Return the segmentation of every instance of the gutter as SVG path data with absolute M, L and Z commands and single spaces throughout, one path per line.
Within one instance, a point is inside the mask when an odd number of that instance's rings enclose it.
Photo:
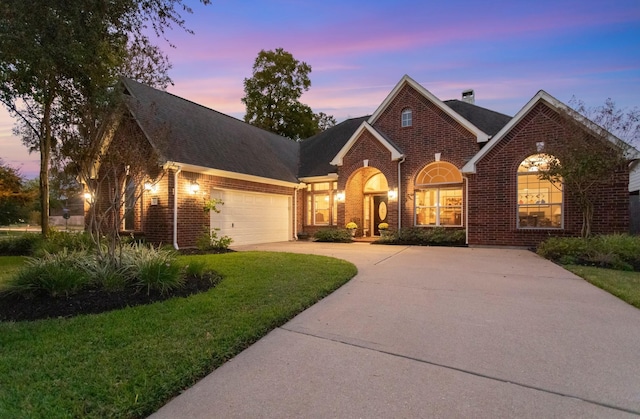
M 468 177 L 463 175 L 464 182 L 465 186 L 465 196 L 463 200 L 464 210 L 465 224 L 464 222 L 465 232 L 465 243 L 468 247 L 469 241 L 469 235 L 468 214 L 469 214 L 468 207 L 469 198 L 468 189 L 469 180 Z

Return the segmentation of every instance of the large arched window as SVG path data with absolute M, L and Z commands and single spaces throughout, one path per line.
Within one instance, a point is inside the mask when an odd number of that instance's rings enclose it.
M 463 180 L 460 171 L 452 164 L 445 162 L 434 162 L 425 167 L 416 177 L 415 188 L 415 226 L 463 226 Z
M 544 228 L 562 228 L 563 222 L 563 190 L 561 182 L 554 182 L 540 179 L 539 173 L 547 169 L 551 157 L 545 154 L 536 154 L 526 158 L 518 167 L 517 182 L 518 227 L 527 229 Z

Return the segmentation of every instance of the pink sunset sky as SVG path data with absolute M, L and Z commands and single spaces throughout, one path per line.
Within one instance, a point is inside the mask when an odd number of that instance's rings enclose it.
M 312 66 L 311 89 L 300 99 L 315 111 L 332 115 L 339 121 L 372 113 L 405 73 L 443 100 L 459 98 L 463 89 L 474 88 L 477 105 L 514 116 L 541 88 L 565 103 L 574 97 L 593 107 L 601 105 L 610 97 L 621 108 L 640 106 L 640 2 L 636 0 L 572 0 L 500 1 L 450 0 L 445 2 L 421 1 L 359 1 L 227 0 L 215 0 L 208 6 L 185 0 L 195 10 L 193 15 L 184 15 L 187 25 L 195 34 L 174 31 L 167 35 L 176 48 L 165 47 L 174 66 L 170 74 L 175 85 L 168 87 L 169 92 L 241 119 L 246 111 L 240 100 L 243 95 L 243 79 L 251 76 L 253 62 L 261 49 L 272 50 L 281 47 Z M 0 157 L 30 179 L 38 175 L 39 154 L 29 154 L 18 138 L 12 135 L 13 120 L 3 108 L 0 112 Z

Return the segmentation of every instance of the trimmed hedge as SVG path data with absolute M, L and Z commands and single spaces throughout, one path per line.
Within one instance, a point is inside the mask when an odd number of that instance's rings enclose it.
M 347 229 L 329 228 L 331 229 L 324 229 L 317 231 L 314 235 L 315 241 L 322 242 L 331 242 L 348 243 L 353 241 L 351 234 Z
M 602 235 L 589 238 L 550 238 L 541 243 L 536 250 L 539 255 L 560 264 L 572 264 L 603 267 L 614 269 L 632 271 L 640 271 L 640 236 L 633 236 L 626 234 L 616 234 L 612 235 Z
M 379 244 L 408 245 L 439 246 L 460 246 L 465 245 L 466 237 L 466 230 L 439 227 L 427 228 L 412 227 L 401 229 L 395 232 L 385 232 L 381 238 L 374 243 L 381 243 Z

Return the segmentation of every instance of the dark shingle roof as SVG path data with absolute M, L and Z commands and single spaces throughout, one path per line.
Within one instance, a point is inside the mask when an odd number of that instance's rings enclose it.
M 455 100 L 447 100 L 443 102 L 457 113 L 487 134 L 492 136 L 498 133 L 513 117 L 503 114 L 462 101 L 453 99 Z
M 237 119 L 165 92 L 125 78 L 122 83 L 133 98 L 129 101 L 131 110 L 150 141 L 167 161 L 193 165 L 297 183 L 299 144 L 291 140 L 258 128 Z
M 369 118 L 369 116 L 362 117 L 345 120 L 339 124 L 301 142 L 300 155 L 300 168 L 299 173 L 300 177 L 321 176 L 336 172 L 336 167 L 330 164 L 331 161 L 338 153 L 361 124 Z

